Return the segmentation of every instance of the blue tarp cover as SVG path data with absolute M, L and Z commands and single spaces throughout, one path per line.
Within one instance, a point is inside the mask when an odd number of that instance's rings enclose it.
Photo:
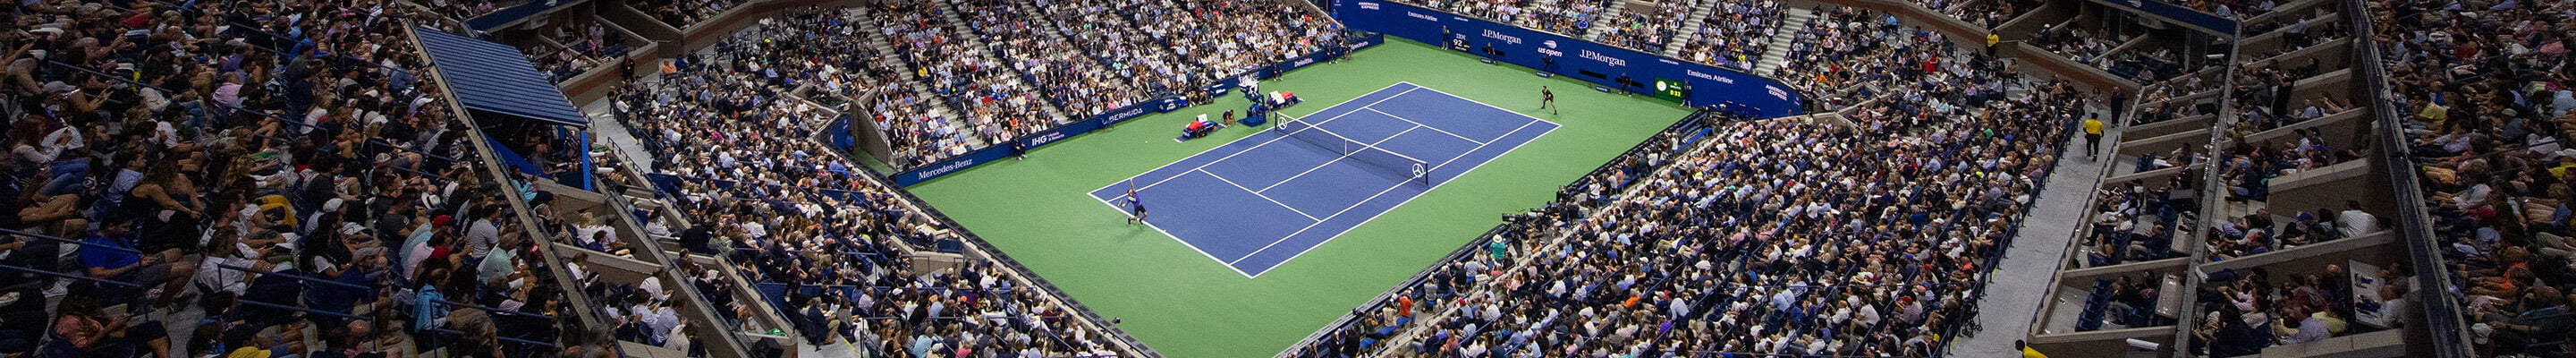
M 553 124 L 573 126 L 586 126 L 587 121 L 554 84 L 550 82 L 514 47 L 446 33 L 427 28 L 419 28 L 415 32 L 433 64 L 446 80 L 460 103 L 468 109 L 549 122 Z

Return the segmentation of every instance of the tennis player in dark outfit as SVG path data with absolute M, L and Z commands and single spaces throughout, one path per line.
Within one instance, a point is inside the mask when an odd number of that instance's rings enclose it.
M 1550 109 L 1552 114 L 1557 114 L 1558 107 L 1554 103 L 1554 95 L 1544 84 L 1542 87 L 1542 105 L 1541 109 Z
M 1130 189 L 1126 195 L 1128 204 L 1132 212 L 1129 222 L 1134 223 L 1139 223 L 1144 221 L 1147 216 L 1147 209 L 1141 204 L 1141 200 L 1134 189 Z

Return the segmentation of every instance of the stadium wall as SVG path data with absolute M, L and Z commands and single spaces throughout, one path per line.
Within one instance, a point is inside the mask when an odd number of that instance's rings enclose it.
M 1018 146 L 999 143 L 942 161 L 892 175 L 889 181 L 899 186 L 911 186 L 986 163 L 1010 157 L 1022 151 L 1033 149 L 1075 136 L 1104 128 L 1145 115 L 1175 111 L 1189 106 L 1188 101 L 1182 97 L 1174 96 L 1144 101 L 1098 115 L 1013 139 Z M 1382 36 L 1353 34 L 1345 47 L 1318 52 L 1276 63 L 1229 77 L 1207 86 L 1210 92 L 1220 96 L 1237 85 L 1240 78 L 1272 79 L 1296 69 L 1328 61 L 1353 51 L 1384 43 Z M 849 126 L 846 128 L 865 128 L 858 126 Z
M 1452 48 L 1460 42 L 1479 55 L 1489 46 L 1500 54 L 1487 56 L 1493 59 L 1595 83 L 1609 88 L 1652 95 L 1651 83 L 1658 78 L 1679 82 L 1688 87 L 1685 105 L 1700 107 L 1732 102 L 1751 107 L 1763 118 L 1791 116 L 1806 112 L 1806 95 L 1767 77 L 1577 39 L 1570 37 L 1383 0 L 1336 0 L 1334 16 L 1351 29 L 1376 32 Z M 1624 76 L 1632 81 L 1623 85 L 1619 80 Z

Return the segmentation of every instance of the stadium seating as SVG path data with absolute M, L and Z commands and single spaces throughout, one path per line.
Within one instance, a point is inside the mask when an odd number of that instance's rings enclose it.
M 948 229 L 889 193 L 887 187 L 853 170 L 864 170 L 815 140 L 816 130 L 836 115 L 784 96 L 789 86 L 742 69 L 805 67 L 800 52 L 749 39 L 718 46 L 735 67 L 691 66 L 662 79 L 709 86 L 676 86 L 639 82 L 621 91 L 624 122 L 660 135 L 649 145 L 657 164 L 678 180 L 675 205 L 697 224 L 683 229 L 680 244 L 695 251 L 724 257 L 758 295 L 767 305 L 796 325 L 800 341 L 819 346 L 839 341 L 872 355 L 904 351 L 913 337 L 934 337 L 953 342 L 966 337 L 1009 336 L 1027 340 L 1008 342 L 1003 351 L 1027 351 L 1051 356 L 1107 354 L 1122 349 L 1089 323 L 1073 319 L 1062 304 L 994 266 L 976 265 L 937 270 L 921 266 L 907 256 L 933 251 Z M 780 21 L 782 33 L 832 33 L 826 21 Z M 764 107 L 723 109 L 742 98 L 776 98 Z M 828 18 L 848 13 L 829 10 L 823 13 L 790 13 L 783 17 Z M 780 161 L 755 160 L 753 153 L 800 153 Z
M 746 0 L 643 0 L 627 4 L 638 10 L 642 11 L 658 20 L 675 28 L 686 28 L 732 9 L 751 2 Z
M 2568 316 L 2532 313 L 2565 301 L 2555 294 L 2566 290 L 2551 272 L 2572 262 L 2562 238 L 2569 235 L 2566 215 L 2556 214 L 2569 201 L 2562 174 L 2567 161 L 2563 144 L 2572 137 L 2557 124 L 2570 122 L 2576 106 L 2569 76 L 2548 66 L 2565 61 L 2565 36 L 2516 37 L 2517 33 L 2548 34 L 2533 24 L 2569 22 L 2562 6 L 2497 7 L 2481 11 L 2444 10 L 2435 4 L 2391 3 L 2371 6 L 2381 31 L 2370 37 L 2384 58 L 2385 66 L 2391 104 L 2405 120 L 2402 130 L 2411 155 L 2398 165 L 2417 165 L 2434 240 L 2443 244 L 2442 257 L 2457 266 L 2442 270 L 2464 295 L 2465 307 L 2487 307 L 2484 313 L 2463 309 L 2463 324 L 2487 328 L 2474 351 L 2494 355 L 2563 353 Z M 2469 38 L 2495 38 L 2499 41 L 2469 46 Z
M 542 234 L 520 215 L 520 179 L 494 175 L 478 137 L 426 70 L 403 25 L 341 4 L 286 1 L 187 10 L 101 6 L 23 6 L 19 24 L 44 36 L 2 39 L 13 47 L 57 49 L 14 59 L 8 90 L 9 145 L 18 149 L 9 162 L 5 255 L 10 322 L 54 322 L 92 328 L 61 339 L 41 340 L 38 329 L 0 330 L 44 356 L 188 356 L 301 353 L 364 349 L 392 356 L 556 354 L 566 347 L 605 347 L 610 341 L 565 332 L 557 323 L 586 308 L 567 305 L 550 258 L 528 249 Z M 78 34 L 122 32 L 108 24 L 129 16 L 145 35 L 106 44 Z M 153 56 L 107 56 L 153 47 L 180 50 Z M 256 10 L 305 9 L 290 15 Z
M 1140 102 L 1147 96 L 1132 88 L 1123 77 L 1103 68 L 1099 60 L 1085 55 L 1085 51 L 1062 39 L 1053 21 L 1035 16 L 1015 0 L 970 0 L 955 3 L 971 28 L 982 34 L 982 40 L 991 45 L 994 55 L 1012 62 L 1008 65 L 1042 90 L 1050 101 L 1065 107 L 1068 115 L 1086 117 Z
M 1740 68 L 1747 68 L 1761 61 L 1776 33 L 1782 30 L 1786 10 L 1783 3 L 1777 1 L 1721 0 L 1709 5 L 1712 9 L 1705 18 L 1699 19 L 1699 26 L 1696 34 L 1683 35 L 1689 40 L 1674 45 L 1681 47 L 1677 57 L 1697 62 L 1722 65 L 1733 64 Z

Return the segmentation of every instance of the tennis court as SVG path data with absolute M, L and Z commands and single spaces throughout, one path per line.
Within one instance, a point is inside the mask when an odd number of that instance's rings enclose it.
M 1301 118 L 1283 119 L 1275 127 L 1097 189 L 1089 195 L 1116 211 L 1126 212 L 1125 191 L 1134 188 L 1151 212 L 1147 225 L 1252 279 L 1439 186 L 1558 128 L 1557 124 L 1406 82 L 1400 82 Z

